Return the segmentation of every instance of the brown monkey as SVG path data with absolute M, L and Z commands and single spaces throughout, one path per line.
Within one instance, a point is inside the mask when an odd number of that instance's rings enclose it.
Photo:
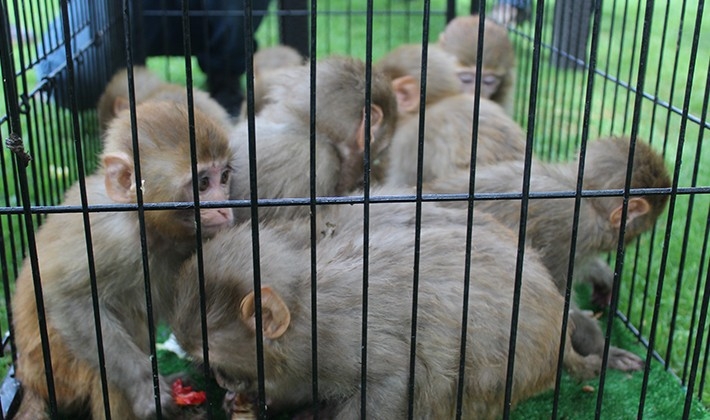
M 256 52 L 253 57 L 254 73 L 259 75 L 286 67 L 297 66 L 302 65 L 304 60 L 300 53 L 293 48 L 286 45 L 278 45 L 262 49 Z
M 143 66 L 134 66 L 133 70 L 135 99 L 137 105 L 149 100 L 158 101 L 173 101 L 187 104 L 187 91 L 185 86 L 169 83 L 165 81 Z M 129 108 L 129 98 L 127 72 L 125 68 L 116 72 L 100 97 L 97 107 L 98 116 L 101 132 L 105 131 L 111 120 L 117 116 L 120 111 Z M 221 123 L 226 127 L 231 126 L 230 116 L 225 109 L 205 92 L 193 87 L 193 98 L 194 106 Z
M 614 274 L 598 257 L 602 253 L 613 251 L 617 248 L 623 200 L 620 196 L 582 198 L 574 260 L 576 271 L 591 270 L 602 277 L 592 278 L 596 294 L 608 299 Z M 528 203 L 526 242 L 540 253 L 560 292 L 564 294 L 567 280 L 574 208 L 574 199 L 531 199 Z M 630 143 L 629 138 L 614 137 L 588 143 L 583 188 L 589 190 L 620 189 L 624 187 Z M 631 188 L 666 188 L 670 186 L 670 178 L 662 157 L 646 143 L 639 141 L 635 145 Z M 521 192 L 524 162 L 515 161 L 484 167 L 476 172 L 475 186 L 478 193 Z M 554 191 L 575 191 L 578 163 L 545 163 L 534 161 L 531 170 L 530 192 Z M 625 236 L 627 242 L 651 227 L 665 207 L 668 197 L 664 195 L 631 196 L 628 202 Z M 514 200 L 486 200 L 475 203 L 477 209 L 490 213 L 510 228 L 518 229 L 520 221 L 520 199 Z M 469 183 L 467 172 L 458 176 L 434 182 L 426 186 L 425 190 L 438 193 L 467 192 Z M 642 369 L 640 358 L 623 350 L 613 348 L 609 366 L 618 369 Z M 574 346 L 580 353 L 587 354 L 592 349 Z
M 148 334 L 138 214 L 134 211 L 92 213 L 90 217 L 111 413 L 115 419 L 149 418 L 155 415 L 152 372 L 148 350 Z M 94 419 L 104 418 L 104 407 L 98 361 L 85 237 L 81 213 L 50 214 L 37 234 L 38 254 L 57 401 L 61 410 L 89 409 Z M 149 101 L 138 106 L 136 110 L 140 152 L 143 196 L 146 203 L 193 201 L 187 107 L 178 103 Z M 157 320 L 165 319 L 173 301 L 172 283 L 180 264 L 191 255 L 196 245 L 194 210 L 146 210 L 145 219 L 153 308 Z M 47 418 L 46 407 L 47 389 L 31 268 L 27 261 L 17 281 L 13 304 L 16 342 L 18 351 L 17 377 L 22 383 L 24 395 L 17 418 L 26 419 Z M 86 178 L 88 204 L 136 203 L 130 115 L 124 111 L 110 125 L 106 133 L 101 172 Z M 228 196 L 230 150 L 226 133 L 220 125 L 195 109 L 195 128 L 200 199 L 208 201 L 225 200 Z M 201 213 L 202 234 L 207 237 L 232 224 L 233 216 L 229 209 L 202 208 Z M 160 378 L 160 399 L 165 414 L 174 410 L 169 383 Z M 67 194 L 64 205 L 80 205 L 80 191 L 77 184 Z
M 367 413 L 378 418 L 396 419 L 406 417 L 411 318 L 412 272 L 414 236 L 411 227 L 399 223 L 398 206 L 413 213 L 413 204 L 377 204 L 371 206 L 369 254 Z M 339 419 L 359 418 L 362 291 L 362 224 L 358 223 L 361 206 L 344 206 L 334 222 L 338 227 L 335 234 L 321 239 L 317 246 L 318 373 L 319 393 L 328 413 Z M 455 410 L 461 328 L 465 230 L 457 226 L 423 226 L 420 259 L 417 344 L 414 401 L 414 418 L 453 418 Z M 465 418 L 495 418 L 503 408 L 514 280 L 510 266 L 515 264 L 518 253 L 513 233 L 489 216 L 479 212 L 475 222 L 475 251 L 471 258 L 471 284 L 463 411 Z M 263 226 L 260 230 L 260 246 L 266 397 L 270 411 L 307 404 L 311 399 L 311 330 L 309 249 L 295 247 L 284 241 L 280 233 Z M 250 393 L 256 391 L 255 331 L 251 227 L 247 223 L 224 231 L 204 245 L 205 275 L 210 364 L 219 383 L 230 391 Z M 518 322 L 512 404 L 550 387 L 554 383 L 558 354 L 563 300 L 534 251 L 526 252 Z M 195 286 L 196 260 L 192 260 L 183 267 L 177 287 L 182 308 L 170 323 L 181 346 L 198 361 L 203 355 L 200 322 L 193 317 L 199 307 L 199 296 Z M 596 356 L 582 358 L 568 343 L 563 364 L 576 378 L 589 378 L 599 373 L 600 359 Z
M 458 93 L 456 74 L 453 69 L 455 60 L 452 56 L 432 44 L 428 50 L 427 88 L 424 133 L 423 182 L 445 177 L 470 167 L 474 117 L 474 100 L 472 96 Z M 386 183 L 408 187 L 416 184 L 417 170 L 421 67 L 421 45 L 406 45 L 392 51 L 377 63 L 377 68 L 390 77 L 398 100 L 399 120 L 386 159 L 383 163 Z M 506 160 L 523 159 L 525 155 L 524 135 L 520 127 L 495 103 L 482 98 L 478 110 L 478 138 L 475 161 L 479 164 L 488 164 Z
M 494 101 L 502 106 L 508 114 L 512 114 L 513 98 L 515 86 L 515 55 L 505 27 L 497 24 L 491 20 L 486 20 L 484 31 L 480 96 Z M 443 49 L 455 55 L 458 60 L 457 67 L 457 72 L 463 91 L 470 94 L 476 94 L 475 84 L 478 49 L 479 15 L 457 17 L 450 21 L 439 37 L 438 45 Z
M 287 68 L 303 65 L 304 59 L 297 50 L 285 45 L 277 45 L 268 48 L 262 49 L 256 52 L 253 57 L 254 93 L 254 113 L 257 114 L 261 111 L 268 101 L 274 100 L 267 98 L 271 79 L 275 73 Z M 247 111 L 246 100 L 242 104 L 241 118 L 245 120 Z
M 331 57 L 317 62 L 316 87 L 316 125 L 315 130 L 317 177 L 316 193 L 320 196 L 332 196 L 347 193 L 362 184 L 364 164 L 363 160 L 365 144 L 365 64 L 355 58 Z M 255 119 L 258 192 L 260 198 L 310 197 L 310 68 L 305 65 L 282 71 L 272 79 L 269 96 L 274 98 Z M 370 151 L 371 159 L 375 159 L 388 145 L 396 123 L 396 101 L 388 81 L 383 75 L 373 70 L 372 77 L 370 119 L 371 146 Z M 236 172 L 232 179 L 231 198 L 246 199 L 250 197 L 248 150 L 248 124 L 243 122 L 233 131 L 231 140 L 235 155 L 233 166 Z M 262 207 L 259 214 L 265 218 L 289 218 L 299 214 L 308 214 L 308 208 L 303 206 Z M 236 207 L 237 219 L 248 219 L 250 210 Z

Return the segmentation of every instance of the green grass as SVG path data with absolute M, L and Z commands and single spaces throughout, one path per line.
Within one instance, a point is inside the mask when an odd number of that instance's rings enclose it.
M 606 372 L 601 410 L 601 419 L 627 419 L 636 418 L 639 413 L 639 402 L 643 387 L 643 376 L 641 372 L 632 374 L 610 370 Z M 675 378 L 665 371 L 661 364 L 653 360 L 651 365 L 642 418 L 659 420 L 682 417 L 685 394 Z M 558 419 L 593 419 L 596 410 L 600 383 L 599 378 L 578 383 L 565 373 L 562 379 L 557 407 Z M 549 390 L 519 405 L 512 413 L 511 419 L 541 419 L 550 417 L 554 400 L 554 390 Z M 622 323 L 617 321 L 613 329 L 612 340 L 614 344 L 645 357 L 646 349 L 635 340 Z M 689 412 L 689 419 L 709 419 L 710 413 L 696 400 L 692 400 Z
M 592 92 L 586 95 L 587 72 L 556 69 L 549 64 L 549 52 L 542 49 L 533 127 L 534 150 L 538 157 L 549 160 L 566 159 L 572 156 L 584 133 L 584 102 L 589 99 L 588 137 L 592 139 L 612 134 L 631 134 L 634 113 L 638 111 L 638 135 L 663 152 L 669 167 L 677 176 L 678 187 L 710 186 L 710 151 L 698 140 L 709 131 L 644 97 L 635 110 L 636 94 L 601 75 L 594 75 Z M 654 315 L 658 316 L 654 347 L 684 381 L 688 378 L 688 369 L 684 366 L 690 342 L 691 356 L 696 337 L 699 309 L 694 307 L 696 288 L 705 286 L 708 254 L 704 247 L 710 197 L 700 194 L 678 195 L 671 208 L 660 219 L 653 234 L 647 234 L 627 248 L 618 307 L 647 338 L 650 332 Z M 655 2 L 643 90 L 663 102 L 683 110 L 698 1 L 692 0 L 684 11 L 679 3 Z M 30 153 L 42 158 L 30 174 L 32 204 L 56 204 L 61 192 L 76 176 L 72 140 L 66 128 L 72 126 L 69 114 L 30 100 L 31 109 L 46 109 L 39 117 L 31 113 L 20 117 Z M 646 3 L 638 1 L 603 2 L 597 54 L 597 69 L 635 88 L 638 82 L 641 37 Z M 344 54 L 366 58 L 366 19 L 364 2 L 326 0 L 318 2 L 317 56 Z M 393 47 L 406 42 L 422 42 L 421 1 L 375 1 L 376 14 L 372 20 L 373 33 L 372 56 L 376 60 Z M 533 50 L 531 41 L 534 25 L 527 23 L 511 34 L 518 58 L 515 120 L 528 129 Z M 709 68 L 706 51 L 710 50 L 710 23 L 706 17 L 697 30 L 699 49 L 686 111 L 700 119 Z M 654 362 L 645 413 L 648 418 L 665 418 L 665 393 L 675 394 L 675 404 L 682 400 L 683 390 L 672 376 Z M 625 378 L 610 372 L 603 410 L 628 403 L 628 413 L 618 418 L 634 417 L 640 395 L 639 374 L 633 375 L 633 386 L 626 387 Z M 4 251 L 9 265 L 5 274 L 10 280 L 16 276 L 16 262 L 24 245 L 18 230 L 21 223 L 20 217 L 0 216 Z M 10 153 L 3 148 L 2 177 L 9 184 L 0 191 L 0 206 L 16 206 L 14 176 Z M 578 395 L 575 384 L 564 382 L 564 396 L 577 395 L 566 417 L 580 419 L 579 412 L 592 413 L 596 394 Z M 178 82 L 184 77 L 184 58 L 149 59 L 150 67 Z M 445 24 L 443 0 L 431 2 L 430 40 L 434 41 Z M 278 33 L 277 19 L 272 16 L 265 19 L 257 35 L 259 46 L 273 45 Z M 94 154 L 97 142 L 93 113 L 82 114 L 82 137 Z M 620 322 L 614 322 L 614 344 L 645 352 Z M 551 44 L 553 2 L 546 2 L 542 34 L 543 43 Z M 21 93 L 35 85 L 34 74 L 30 70 L 19 82 Z M 537 412 L 544 412 L 552 399 L 547 393 L 529 404 L 543 404 Z M 193 60 L 195 86 L 204 86 L 204 77 Z M 528 410 L 527 405 L 516 411 L 520 418 L 533 418 Z M 710 405 L 710 386 L 706 385 L 702 398 L 705 405 Z M 0 124 L 0 136 L 8 136 L 8 124 Z M 53 150 L 59 150 L 65 164 L 59 164 Z M 465 3 L 459 2 L 458 13 L 465 13 Z M 6 332 L 6 316 L 1 316 L 0 324 Z M 36 10 L 30 19 L 37 19 L 44 10 Z M 6 114 L 3 101 L 0 105 L 0 115 Z M 677 315 L 673 315 L 674 302 L 678 302 Z M 603 418 L 616 418 L 606 410 Z M 663 23 L 667 18 L 668 28 L 664 34 Z M 394 13 L 378 13 L 388 9 Z

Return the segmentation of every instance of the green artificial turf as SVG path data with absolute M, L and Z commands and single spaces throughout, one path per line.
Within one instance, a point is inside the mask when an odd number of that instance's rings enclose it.
M 682 418 L 686 395 L 676 378 L 664 370 L 661 364 L 654 359 L 651 364 L 642 419 L 671 419 Z M 608 370 L 605 377 L 603 401 L 601 412 L 601 419 L 628 419 L 637 418 L 642 389 L 643 372 L 628 373 Z M 556 413 L 560 419 L 595 419 L 599 382 L 599 378 L 579 383 L 563 373 Z M 511 413 L 511 419 L 550 419 L 554 403 L 554 390 L 551 389 L 518 405 Z M 159 350 L 158 355 L 161 371 L 165 374 L 180 372 L 187 372 L 195 388 L 201 390 L 206 388 L 204 376 L 200 367 L 194 365 L 169 351 Z M 646 350 L 617 318 L 612 328 L 612 344 L 634 352 L 643 357 L 646 355 Z M 214 382 L 209 381 L 209 393 L 211 409 L 217 418 L 222 418 L 221 404 L 224 392 L 219 389 Z M 690 419 L 710 419 L 710 412 L 693 397 L 689 413 Z M 605 325 L 606 319 L 599 320 Z
M 638 418 L 660 420 L 682 418 L 684 413 L 686 394 L 678 379 L 670 373 L 657 360 L 652 359 L 642 408 L 640 403 L 643 390 L 643 371 L 633 372 L 626 372 L 607 370 L 604 380 L 604 388 L 601 409 L 601 419 L 618 420 Z M 574 381 L 567 373 L 563 373 L 557 403 L 557 418 L 581 420 L 595 418 L 600 384 L 599 378 L 581 382 Z M 158 359 L 161 372 L 167 375 L 179 372 L 185 373 L 190 377 L 195 388 L 200 390 L 208 389 L 209 406 L 216 419 L 224 418 L 221 405 L 224 392 L 211 380 L 206 381 L 201 366 L 197 366 L 167 350 L 158 350 Z M 511 418 L 516 420 L 547 419 L 551 417 L 555 403 L 555 393 L 553 388 L 517 405 L 511 412 Z M 645 359 L 648 351 L 623 323 L 619 318 L 614 318 L 610 344 L 633 352 Z M 689 419 L 710 419 L 710 411 L 696 399 L 692 397 L 688 414 Z M 581 303 L 590 301 L 590 289 L 584 285 L 575 285 L 575 300 Z M 168 335 L 167 327 L 162 327 L 159 333 L 159 340 L 164 341 Z M 608 320 L 605 315 L 599 321 L 604 329 Z M 285 413 L 282 418 L 289 418 Z
M 548 65 L 548 50 L 542 50 L 533 133 L 535 154 L 542 159 L 568 159 L 582 136 L 584 100 L 590 100 L 589 135 L 591 139 L 611 133 L 629 134 L 635 109 L 633 89 L 637 84 L 640 38 L 646 2 L 630 0 L 617 2 L 603 2 L 597 68 L 611 79 L 597 73 L 588 99 L 585 95 L 586 72 L 563 71 Z M 658 221 L 654 239 L 648 233 L 628 251 L 621 289 L 620 309 L 648 337 L 655 300 L 659 299 L 656 348 L 676 372 L 682 371 L 689 336 L 696 333 L 697 321 L 692 321 L 695 288 L 703 285 L 706 270 L 703 237 L 710 197 L 706 194 L 678 195 L 670 224 L 665 214 Z M 683 108 L 686 83 L 694 83 L 687 107 L 690 115 L 701 116 L 708 65 L 705 52 L 710 38 L 710 19 L 704 19 L 700 28 L 695 27 L 699 0 L 690 0 L 677 7 L 674 2 L 655 2 L 644 90 L 657 98 L 658 102 L 646 99 L 642 102 L 639 135 L 664 152 L 670 170 L 678 169 L 678 186 L 685 187 L 710 185 L 710 149 L 702 147 L 702 129 L 695 123 L 690 123 L 681 134 L 683 117 L 660 106 L 659 102 L 667 102 L 678 108 Z M 28 112 L 21 120 L 24 136 L 34 132 L 34 139 L 29 141 L 29 152 L 51 162 L 40 166 L 34 184 L 41 191 L 49 188 L 63 190 L 75 177 L 73 146 L 69 138 L 61 138 L 56 134 L 58 121 L 71 122 L 65 115 L 55 119 L 54 109 L 50 104 L 47 120 L 38 125 L 34 114 Z M 317 55 L 344 54 L 365 58 L 366 46 L 365 4 L 346 0 L 319 1 Z M 375 4 L 373 56 L 376 60 L 393 47 L 406 42 L 421 42 L 421 17 L 400 12 L 422 11 L 422 2 L 394 0 Z M 679 381 L 654 360 L 650 373 L 642 418 L 681 418 L 685 396 Z M 626 374 L 609 371 L 606 376 L 601 418 L 637 418 L 643 373 Z M 517 95 L 515 118 L 524 129 L 530 127 L 529 100 L 531 74 L 533 25 L 527 23 L 511 34 L 518 58 Z M 598 390 L 598 380 L 577 384 L 564 376 L 558 412 L 561 418 L 594 418 L 597 394 L 580 390 L 586 384 Z M 5 255 L 10 262 L 8 277 L 14 278 L 24 243 L 20 239 L 20 218 L 2 216 L 0 220 Z M 514 418 L 550 418 L 553 397 L 551 391 L 520 405 L 513 413 Z M 148 65 L 178 83 L 184 80 L 184 58 L 153 58 Z M 646 356 L 646 351 L 620 321 L 615 321 L 612 344 Z M 8 170 L 1 175 L 11 180 L 0 198 L 0 206 L 17 206 L 10 154 L 5 150 L 2 157 Z M 444 0 L 435 0 L 431 2 L 430 40 L 435 40 L 444 24 Z M 278 34 L 277 18 L 271 16 L 265 20 L 257 35 L 260 47 L 272 45 Z M 184 362 L 160 350 L 161 369 L 166 373 L 187 368 Z M 693 74 L 688 78 L 691 40 L 694 30 L 699 34 L 700 55 Z M 542 41 L 549 44 L 554 2 L 546 2 Z M 710 418 L 707 411 L 694 398 L 690 418 Z M 50 149 L 61 149 L 67 164 L 63 167 L 48 155 Z M 82 138 L 85 142 L 97 139 L 96 128 L 83 127 Z M 195 86 L 204 86 L 204 78 L 193 59 Z M 668 251 L 665 271 L 660 270 L 661 252 L 665 247 Z M 32 204 L 49 204 L 30 190 Z M 710 386 L 706 385 L 702 400 L 710 405 Z M 34 85 L 34 72 L 25 73 L 30 90 Z M 0 315 L 1 331 L 8 331 L 5 313 Z M 465 13 L 467 2 L 458 1 L 458 14 Z M 672 307 L 676 300 L 679 304 L 678 315 L 673 318 Z M 41 4 L 34 18 L 48 13 Z M 1 138 L 8 135 L 6 126 L 0 125 Z M 401 11 L 388 15 L 381 12 L 386 8 Z M 0 101 L 0 115 L 5 115 L 5 103 Z M 687 222 L 692 227 L 687 234 L 682 231 Z M 612 79 L 628 83 L 628 87 L 618 85 Z M 194 369 L 196 381 L 201 377 L 199 369 Z M 664 20 L 670 23 L 667 30 L 663 29 Z M 18 69 L 22 66 L 16 53 Z M 661 276 L 665 283 L 658 287 Z M 675 320 L 675 333 L 670 327 Z M 681 140 L 686 144 L 678 150 Z
M 653 359 L 651 366 L 642 415 L 642 419 L 673 419 L 682 418 L 686 396 L 677 379 L 663 369 L 661 364 Z M 639 403 L 642 391 L 643 372 L 628 373 L 608 370 L 605 377 L 601 415 L 601 419 L 630 419 L 639 417 Z M 598 379 L 578 383 L 564 373 L 561 384 L 557 415 L 561 419 L 595 419 L 599 385 Z M 554 400 L 554 391 L 550 390 L 519 405 L 512 413 L 511 419 L 550 419 Z M 612 328 L 612 344 L 631 351 L 645 358 L 646 350 L 617 318 Z M 690 419 L 710 419 L 710 412 L 693 397 L 689 414 Z M 583 390 L 584 385 L 592 386 L 593 392 Z
M 601 415 L 602 419 L 616 420 L 638 418 L 641 413 L 643 419 L 674 419 L 683 417 L 686 394 L 678 379 L 671 373 L 665 370 L 662 364 L 652 357 L 647 386 L 645 391 L 643 408 L 640 403 L 642 396 L 644 372 L 623 372 L 607 369 L 604 381 Z M 557 407 L 557 417 L 561 419 L 594 419 L 597 408 L 598 392 L 600 388 L 600 379 L 593 379 L 579 383 L 563 372 Z M 518 405 L 511 413 L 512 419 L 550 419 L 555 399 L 552 389 Z M 647 355 L 647 350 L 619 318 L 614 318 L 611 336 L 611 345 L 633 352 L 645 359 Z M 688 418 L 693 419 L 710 419 L 710 411 L 699 402 L 696 398 L 692 398 Z M 574 298 L 582 308 L 590 301 L 591 291 L 587 284 L 576 284 Z M 603 315 L 599 321 L 604 331 L 607 324 L 607 317 Z

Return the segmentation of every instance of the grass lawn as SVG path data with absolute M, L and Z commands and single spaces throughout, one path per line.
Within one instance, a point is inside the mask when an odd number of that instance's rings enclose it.
M 697 122 L 702 120 L 709 72 L 710 22 L 706 17 L 697 28 L 698 0 L 683 2 L 659 1 L 653 3 L 646 61 L 640 63 L 646 1 L 603 1 L 596 54 L 596 66 L 591 91 L 587 92 L 588 71 L 559 70 L 550 64 L 548 48 L 541 51 L 538 80 L 532 81 L 534 23 L 523 24 L 510 33 L 518 56 L 515 119 L 531 133 L 535 154 L 545 160 L 569 159 L 586 133 L 589 139 L 615 134 L 637 134 L 663 152 L 681 194 L 677 195 L 651 234 L 645 234 L 625 251 L 619 309 L 645 337 L 655 331 L 653 347 L 686 384 L 698 329 L 700 302 L 707 279 L 707 236 L 710 202 L 706 189 L 710 186 L 710 151 L 702 144 L 710 132 Z M 28 97 L 27 112 L 20 117 L 28 149 L 40 162 L 30 167 L 32 204 L 55 205 L 62 192 L 77 176 L 70 114 L 44 103 L 39 94 Z M 366 3 L 343 0 L 318 1 L 316 52 L 318 57 L 339 53 L 366 59 Z M 394 0 L 374 2 L 372 58 L 376 60 L 398 44 L 422 41 L 422 2 Z M 4 278 L 14 279 L 24 244 L 18 216 L 0 215 L 0 255 Z M 649 418 L 667 418 L 661 390 L 683 392 L 673 377 L 654 361 L 644 414 Z M 8 149 L 3 149 L 1 165 L 0 209 L 18 205 L 13 164 Z M 184 77 L 184 58 L 151 58 L 148 65 L 175 82 Z M 81 116 L 81 134 L 88 158 L 95 156 L 99 147 L 93 112 Z M 429 40 L 434 41 L 445 24 L 445 0 L 431 1 Z M 612 334 L 615 345 L 627 344 L 646 357 L 646 351 L 618 320 L 613 326 Z M 633 417 L 642 395 L 637 373 L 625 399 L 622 418 Z M 272 45 L 278 37 L 277 19 L 271 15 L 265 19 L 257 35 L 260 46 Z M 546 2 L 541 37 L 543 44 L 551 44 L 554 2 Z M 18 78 L 20 93 L 31 93 L 36 82 L 33 70 Z M 18 68 L 25 67 L 37 57 L 31 48 L 25 56 L 14 55 Z M 575 401 L 566 417 L 576 418 L 574 409 L 594 413 L 588 402 Z M 646 96 L 635 107 L 640 65 L 645 69 L 642 89 Z M 43 1 L 30 17 L 45 28 Z M 698 373 L 708 373 L 705 336 Z M 690 68 L 694 33 L 698 35 L 698 52 L 694 70 Z M 604 396 L 605 407 L 617 407 L 620 403 L 608 389 Z M 202 86 L 205 80 L 194 59 L 195 86 Z M 551 396 L 546 394 L 531 402 L 548 408 Z M 526 406 L 516 411 L 516 418 L 534 418 Z M 706 406 L 710 405 L 710 386 L 706 384 L 701 399 Z M 534 112 L 529 100 L 533 82 L 537 83 Z M 6 139 L 9 129 L 7 122 L 0 122 L 0 134 Z M 1 331 L 8 331 L 5 314 L 0 319 Z M 466 13 L 467 5 L 459 1 L 458 14 Z M 0 105 L 0 116 L 6 115 L 4 100 Z M 603 410 L 604 418 L 616 418 L 610 413 Z M 670 407 L 683 399 L 670 399 Z M 578 385 L 565 384 L 567 392 Z M 96 162 L 90 161 L 86 166 L 90 171 Z M 699 419 L 708 412 L 696 411 Z M 695 187 L 706 187 L 698 193 Z

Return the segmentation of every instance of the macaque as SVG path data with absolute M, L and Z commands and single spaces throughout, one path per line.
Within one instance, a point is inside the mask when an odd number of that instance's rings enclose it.
M 598 256 L 617 249 L 621 222 L 623 198 L 619 196 L 582 198 L 576 242 L 574 264 L 576 272 L 590 271 L 597 275 L 591 277 L 596 301 L 609 302 L 614 273 Z M 543 262 L 550 272 L 560 293 L 564 295 L 566 288 L 573 226 L 574 198 L 556 198 L 552 199 L 530 199 L 528 203 L 526 243 L 540 253 Z M 612 137 L 591 142 L 587 146 L 583 190 L 624 189 L 630 143 L 630 138 Z M 643 141 L 635 143 L 631 188 L 670 188 L 670 177 L 662 157 Z M 521 192 L 524 169 L 523 161 L 501 163 L 479 169 L 476 173 L 475 186 L 477 193 L 492 193 Z M 578 163 L 545 163 L 533 161 L 530 184 L 530 192 L 576 191 Z M 627 243 L 652 226 L 666 205 L 668 197 L 664 195 L 630 196 L 628 203 L 624 238 Z M 483 200 L 474 204 L 477 211 L 489 212 L 510 229 L 518 229 L 520 221 L 520 199 L 505 200 Z M 469 173 L 462 173 L 458 176 L 434 182 L 424 187 L 427 192 L 442 193 L 463 193 L 468 191 Z M 625 370 L 642 369 L 642 364 L 637 356 L 620 349 L 612 348 L 609 367 Z M 586 348 L 585 340 L 574 333 L 575 349 L 582 354 L 589 354 L 591 348 L 598 349 L 600 343 Z M 593 328 L 600 329 L 595 321 Z
M 153 418 L 156 413 L 150 355 L 138 212 L 134 211 L 91 212 L 90 221 L 111 415 L 114 419 Z M 83 217 L 81 213 L 58 213 L 49 215 L 37 233 L 37 249 L 57 403 L 62 412 L 89 411 L 94 419 L 105 418 L 101 384 Z M 180 103 L 147 101 L 136 108 L 143 199 L 145 203 L 176 202 L 193 202 L 193 194 L 187 108 Z M 173 304 L 173 282 L 181 263 L 191 256 L 196 246 L 195 211 L 190 209 L 148 210 L 144 214 L 153 309 L 156 322 L 165 319 Z M 47 403 L 48 395 L 31 265 L 27 260 L 18 278 L 13 302 L 15 338 L 18 351 L 17 377 L 22 383 L 24 397 L 16 419 L 48 419 Z M 88 205 L 125 204 L 137 203 L 130 115 L 125 110 L 111 122 L 106 132 L 101 171 L 85 178 Z M 230 149 L 227 134 L 220 125 L 196 108 L 195 113 L 195 137 L 200 201 L 220 201 L 228 199 Z M 200 213 L 202 237 L 210 237 L 233 222 L 231 209 L 201 208 Z M 175 412 L 168 381 L 160 377 L 160 397 L 163 413 Z M 81 205 L 79 184 L 68 190 L 64 205 Z
M 254 113 L 258 114 L 268 102 L 267 96 L 270 85 L 270 80 L 273 76 L 273 74 L 291 67 L 300 66 L 304 64 L 304 59 L 296 49 L 285 45 L 277 45 L 270 47 L 261 49 L 255 53 L 253 57 L 254 93 Z M 247 113 L 246 99 L 242 105 L 241 118 L 245 120 Z
M 400 222 L 399 206 L 414 213 L 413 203 L 372 203 L 370 220 L 366 407 L 368 415 L 384 419 L 406 418 L 407 411 L 414 246 L 413 228 Z M 360 393 L 363 251 L 361 205 L 343 206 L 334 220 L 336 231 L 317 243 L 317 292 L 318 374 L 319 397 L 329 418 L 360 418 Z M 463 299 L 466 230 L 456 226 L 422 226 L 421 232 L 417 341 L 414 399 L 414 418 L 445 419 L 455 416 Z M 462 418 L 488 419 L 498 417 L 503 409 L 513 296 L 517 244 L 513 233 L 484 213 L 476 214 L 474 251 L 472 255 Z M 312 372 L 310 250 L 284 241 L 281 233 L 261 225 L 259 237 L 266 398 L 269 414 L 311 403 Z M 247 223 L 219 233 L 203 247 L 210 366 L 219 385 L 232 392 L 254 395 L 257 385 L 255 338 L 256 334 L 251 225 Z M 517 330 L 512 405 L 554 385 L 561 333 L 563 300 L 533 249 L 525 257 Z M 197 263 L 194 258 L 184 265 L 176 285 L 182 308 L 170 322 L 180 346 L 198 362 L 203 358 L 201 322 L 193 315 L 199 312 L 200 299 L 196 285 Z M 563 365 L 577 380 L 597 376 L 602 360 L 597 356 L 581 357 L 567 341 Z
M 434 45 L 430 45 L 428 50 L 423 159 L 422 180 L 427 182 L 446 177 L 462 170 L 466 171 L 470 166 L 474 117 L 474 97 L 458 92 L 458 82 L 454 69 L 455 58 Z M 383 162 L 385 183 L 402 186 L 412 186 L 416 184 L 418 151 L 421 63 L 422 52 L 420 45 L 405 45 L 394 50 L 377 62 L 377 68 L 390 78 L 398 101 L 399 121 L 386 158 Z M 494 102 L 481 98 L 478 110 L 478 132 L 476 154 L 476 164 L 484 165 L 507 160 L 523 159 L 525 155 L 525 137 L 521 128 Z
M 515 84 L 515 55 L 505 27 L 497 24 L 491 20 L 486 20 L 484 30 L 482 68 L 480 90 L 481 97 L 490 99 L 503 107 L 508 114 L 512 114 L 513 100 Z M 478 15 L 457 17 L 450 21 L 439 37 L 438 45 L 446 51 L 456 56 L 458 61 L 456 67 L 462 90 L 466 93 L 476 94 L 475 80 L 477 71 L 479 20 Z
M 364 153 L 366 136 L 365 77 L 365 64 L 357 59 L 341 57 L 331 57 L 317 62 L 315 126 L 316 172 L 316 195 L 321 196 L 342 195 L 362 185 L 364 170 Z M 260 198 L 310 198 L 310 67 L 299 66 L 282 71 L 272 79 L 268 97 L 274 98 L 255 119 L 256 153 L 258 192 Z M 396 124 L 396 102 L 388 80 L 377 71 L 372 72 L 370 119 L 370 159 L 375 159 L 388 145 Z M 250 199 L 248 122 L 241 122 L 232 133 L 231 142 L 236 154 L 232 166 L 236 170 L 232 179 L 231 194 L 233 199 Z M 290 218 L 296 215 L 308 215 L 308 206 L 260 207 L 259 213 L 261 219 Z M 234 208 L 238 220 L 248 220 L 249 208 Z
M 158 101 L 170 101 L 179 102 L 187 105 L 187 87 L 180 85 L 166 82 L 154 73 L 142 66 L 133 66 L 134 90 L 136 105 L 149 100 Z M 112 78 L 99 99 L 97 107 L 98 118 L 101 132 L 105 131 L 111 121 L 123 110 L 129 108 L 129 98 L 127 72 L 125 68 L 117 71 Z M 217 120 L 227 128 L 231 126 L 231 118 L 225 109 L 205 92 L 193 87 L 193 101 L 195 108 L 199 108 L 202 112 Z

